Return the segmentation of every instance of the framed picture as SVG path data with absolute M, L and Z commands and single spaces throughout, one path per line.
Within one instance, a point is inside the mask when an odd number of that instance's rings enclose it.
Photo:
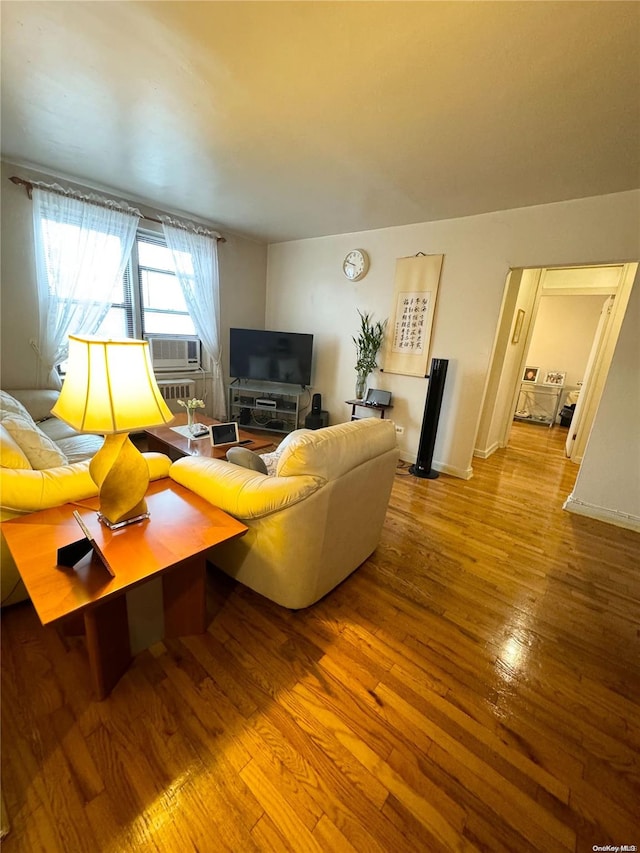
M 522 379 L 523 382 L 534 383 L 538 382 L 539 368 L 537 367 L 533 367 L 527 366 L 524 371 Z
M 428 372 L 430 344 L 440 277 L 444 255 L 426 255 L 421 252 L 415 255 L 396 259 L 392 320 L 387 333 L 383 361 L 383 372 L 412 376 L 426 377 Z
M 543 384 L 548 385 L 562 386 L 564 383 L 566 375 L 566 372 L 550 371 L 546 373 Z

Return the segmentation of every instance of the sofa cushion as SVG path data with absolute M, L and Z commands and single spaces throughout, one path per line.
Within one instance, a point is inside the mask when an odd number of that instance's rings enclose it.
M 3 415 L 2 424 L 16 442 L 27 458 L 32 468 L 39 470 L 58 467 L 67 463 L 66 456 L 51 439 L 42 432 L 29 416 L 25 417 L 18 414 Z
M 302 474 L 321 477 L 327 480 L 333 480 L 365 462 L 397 447 L 397 443 L 394 424 L 389 420 L 374 418 L 366 418 L 320 429 L 301 436 L 287 447 L 280 457 L 276 473 L 278 477 L 298 476 Z
M 32 469 L 26 456 L 7 429 L 0 422 L 0 467 L 24 470 Z
M 38 423 L 38 427 L 53 441 L 59 445 L 63 440 L 75 438 L 81 435 L 70 426 L 55 416 L 49 418 Z
M 53 417 L 51 414 L 51 410 L 57 401 L 60 393 L 59 390 L 45 389 L 12 389 L 12 396 L 27 409 L 32 418 L 37 422 Z
M 103 437 L 90 434 L 76 434 L 68 438 L 64 438 L 56 441 L 56 445 L 66 457 L 69 464 L 91 459 L 103 445 L 104 441 Z

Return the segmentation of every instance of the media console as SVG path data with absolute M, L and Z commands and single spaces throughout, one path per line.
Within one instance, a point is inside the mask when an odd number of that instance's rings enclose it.
M 235 379 L 228 387 L 230 419 L 236 421 L 243 427 L 282 433 L 288 433 L 299 428 L 300 414 L 300 397 L 310 390 L 296 385 Z

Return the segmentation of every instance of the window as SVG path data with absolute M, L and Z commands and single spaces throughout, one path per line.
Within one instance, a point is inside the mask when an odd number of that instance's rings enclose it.
M 112 305 L 96 334 L 101 337 L 119 338 L 126 337 L 135 337 L 133 307 L 131 296 L 129 264 L 122 279 L 114 289 Z
M 173 270 L 172 254 L 167 247 L 163 237 L 150 233 L 138 231 L 121 287 L 115 297 L 110 309 L 97 334 L 114 337 L 142 337 L 147 334 L 196 336 L 195 327 L 188 311 L 179 282 Z
M 55 282 L 55 292 L 68 317 L 83 318 L 89 310 L 85 292 L 103 294 L 94 305 L 103 304 L 111 299 L 111 307 L 100 327 L 100 334 L 116 337 L 132 337 L 133 329 L 128 282 L 122 281 L 112 286 L 112 277 L 121 262 L 124 249 L 120 238 L 115 235 L 106 235 L 99 230 L 86 227 L 84 223 L 60 222 L 43 217 L 41 223 L 41 232 L 49 282 Z M 69 267 L 63 262 L 68 258 L 73 258 L 78 266 L 77 271 L 68 274 Z M 95 263 L 95 253 L 100 250 L 100 263 Z M 74 323 L 70 318 L 69 323 L 73 328 Z
M 111 306 L 95 335 L 102 337 L 118 338 L 127 337 L 141 339 L 147 334 L 196 336 L 196 330 L 187 308 L 178 279 L 173 271 L 172 255 L 162 236 L 138 230 L 130 257 L 122 279 L 113 289 Z M 61 230 L 56 234 L 49 231 L 50 249 L 56 239 L 63 239 L 65 226 L 47 223 Z M 56 366 L 60 375 L 65 376 L 67 365 L 67 359 Z M 84 310 L 84 305 L 78 304 L 78 310 Z
M 172 255 L 163 238 L 148 235 L 138 234 L 136 241 L 138 277 L 141 310 L 142 334 L 195 335 L 195 327 L 189 314 L 179 282 L 174 272 Z

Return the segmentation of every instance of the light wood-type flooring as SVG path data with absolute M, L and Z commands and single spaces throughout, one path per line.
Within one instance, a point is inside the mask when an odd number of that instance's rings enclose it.
M 4 798 L 11 827 L 2 851 L 89 851 L 386 851 L 591 851 L 607 845 L 640 845 L 640 535 L 561 511 L 578 469 L 563 458 L 564 429 L 515 423 L 511 447 L 474 463 L 475 476 L 467 483 L 444 475 L 434 481 L 418 480 L 399 468 L 380 546 L 371 558 L 325 600 L 305 611 L 289 613 L 212 570 L 209 577 L 211 626 L 206 634 L 160 644 L 140 654 L 107 701 L 95 702 L 91 696 L 83 644 L 41 627 L 29 603 L 4 611 L 2 623 L 2 767 Z

